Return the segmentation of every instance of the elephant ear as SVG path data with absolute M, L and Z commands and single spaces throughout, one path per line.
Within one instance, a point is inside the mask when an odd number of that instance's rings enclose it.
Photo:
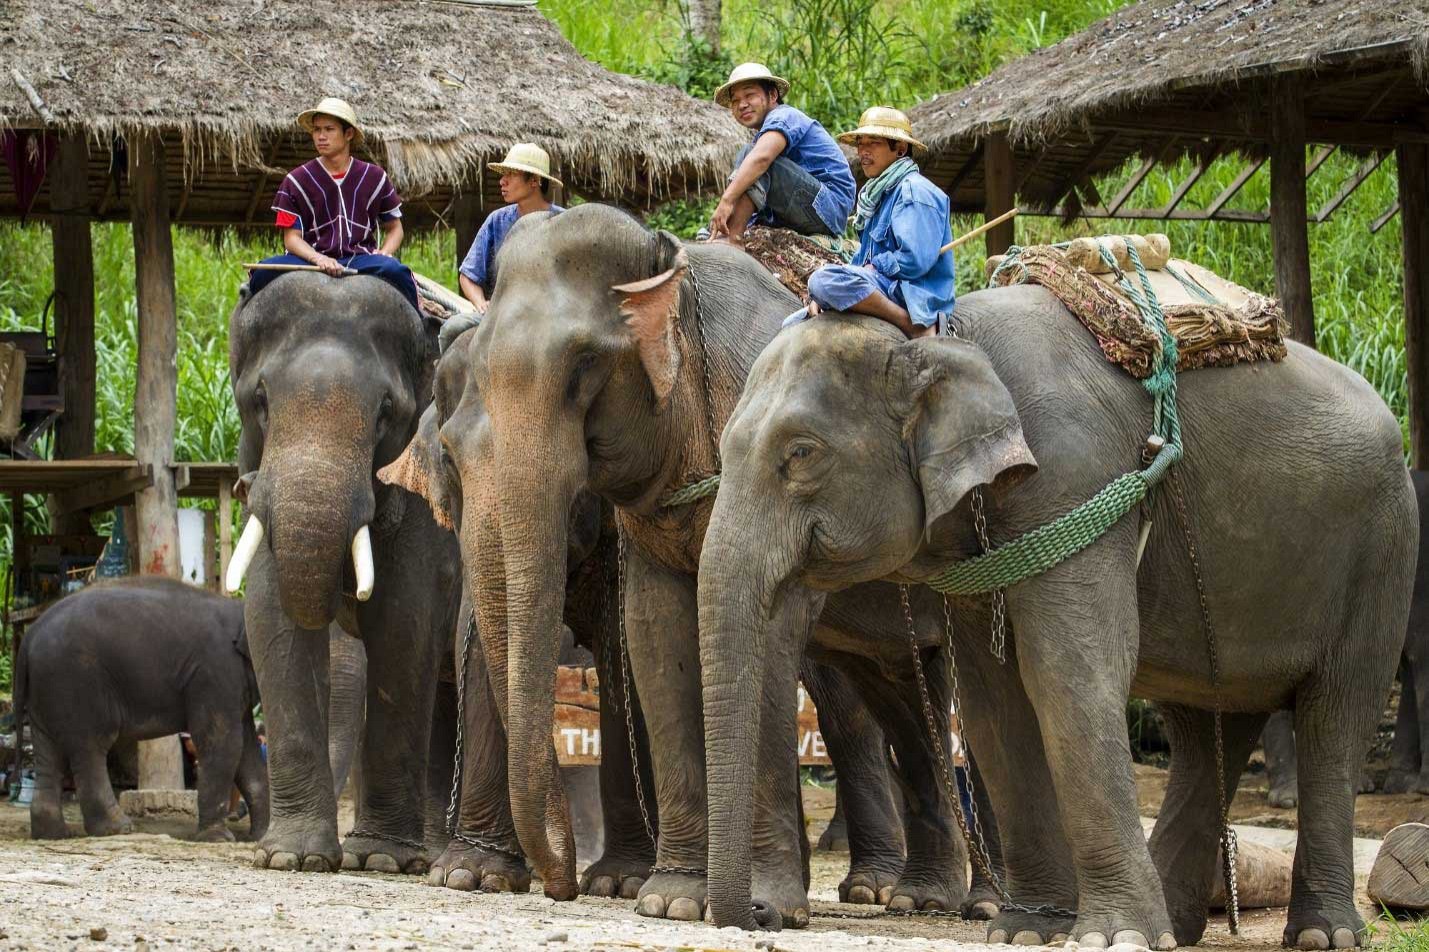
M 899 347 L 908 357 L 906 384 L 911 405 L 907 423 L 925 506 L 925 532 L 930 534 L 938 520 L 955 509 L 978 485 L 1004 489 L 1037 470 L 1037 463 L 1025 441 L 1017 408 L 987 357 L 975 344 L 956 338 L 940 337 L 911 341 Z
M 438 525 L 448 530 L 454 529 L 445 482 L 445 470 L 441 462 L 438 411 L 434 402 L 423 413 L 416 432 L 407 446 L 397 458 L 377 471 L 377 478 L 385 484 L 400 487 L 426 500 Z
M 681 286 L 689 265 L 687 255 L 675 237 L 663 231 L 657 237 L 657 259 L 674 258 L 669 268 L 647 279 L 612 286 L 612 291 L 621 296 L 619 307 L 620 313 L 633 333 L 642 364 L 650 380 L 658 402 L 663 404 L 673 389 L 681 364 L 677 333 Z

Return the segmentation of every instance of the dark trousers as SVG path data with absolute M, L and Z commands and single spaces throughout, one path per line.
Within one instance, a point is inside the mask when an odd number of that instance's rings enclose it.
M 339 263 L 355 270 L 359 273 L 378 277 L 390 284 L 404 295 L 414 308 L 418 308 L 416 283 L 409 268 L 396 259 L 385 255 L 373 254 L 358 254 L 345 258 L 338 258 Z M 248 282 L 250 295 L 255 295 L 272 281 L 286 272 L 278 271 L 256 270 L 251 272 Z M 264 264 L 282 264 L 305 265 L 310 263 L 294 255 L 285 254 L 262 259 Z

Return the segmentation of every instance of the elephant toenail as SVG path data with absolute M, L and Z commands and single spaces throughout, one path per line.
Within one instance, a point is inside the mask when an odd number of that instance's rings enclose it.
M 256 868 L 265 869 L 269 867 L 269 856 L 265 850 L 260 848 L 254 850 L 253 859 L 253 866 Z
M 1144 934 L 1137 930 L 1127 930 L 1116 931 L 1112 939 L 1112 948 L 1123 945 L 1130 946 L 1135 949 L 1149 949 L 1150 943 Z M 1131 949 L 1124 949 L 1117 952 L 1131 952 Z
M 434 866 L 428 871 L 427 884 L 435 887 L 439 887 L 445 884 L 445 871 L 444 867 L 438 866 Z
M 1078 946 L 1092 948 L 1107 948 L 1108 943 L 1105 935 L 1099 932 L 1090 932 L 1077 939 Z
M 988 934 L 987 941 L 992 944 L 1007 944 L 1007 932 L 1002 929 L 991 929 Z
M 632 876 L 626 878 L 622 881 L 619 894 L 622 899 L 636 899 L 640 890 L 644 885 L 645 879 L 640 877 Z
M 1348 928 L 1342 927 L 1335 929 L 1332 935 L 1332 943 L 1334 948 L 1354 948 L 1357 944 L 1357 936 L 1355 932 Z
M 482 877 L 480 888 L 483 893 L 495 893 L 514 892 L 513 888 L 507 877 L 493 873 L 489 873 Z
M 899 911 L 913 911 L 916 907 L 913 898 L 905 895 L 898 895 L 893 897 L 888 901 L 887 906 L 890 910 Z
M 872 904 L 875 900 L 875 895 L 873 891 L 869 886 L 859 885 L 849 889 L 847 895 L 847 902 L 854 904 Z
M 1173 933 L 1165 932 L 1160 935 L 1157 941 L 1157 946 L 1158 952 L 1170 952 L 1177 947 L 1177 943 Z
M 343 870 L 358 871 L 362 869 L 362 859 L 356 854 L 344 851 L 341 864 Z
M 666 917 L 672 920 L 692 922 L 699 921 L 702 916 L 703 910 L 700 903 L 688 897 L 678 897 L 670 902 L 666 911 Z
M 1048 941 L 1048 945 L 1055 945 L 1065 943 L 1075 945 L 1075 943 L 1067 943 L 1070 937 L 1068 932 L 1057 932 L 1052 935 Z
M 1000 908 L 996 903 L 986 900 L 975 903 L 968 912 L 967 918 L 976 921 L 987 921 L 992 919 L 1000 912 Z
M 791 919 L 792 927 L 801 929 L 807 927 L 809 920 L 809 913 L 807 909 L 799 908 L 794 911 Z
M 1014 934 L 1010 944 L 1023 946 L 1042 945 L 1042 939 L 1039 933 L 1029 930 L 1022 930 Z
M 1149 952 L 1149 947 L 1144 944 L 1123 941 L 1115 943 L 1108 948 L 1107 952 Z
M 299 862 L 298 857 L 295 853 L 283 851 L 271 853 L 269 860 L 269 868 L 288 871 L 296 871 L 299 867 Z
M 1297 948 L 1309 952 L 1313 950 L 1326 950 L 1330 948 L 1329 938 L 1322 929 L 1312 928 L 1300 931 L 1296 944 Z
M 922 909 L 924 911 L 944 911 L 945 908 L 942 902 L 936 899 L 929 899 L 923 904 Z
M 460 891 L 474 891 L 477 885 L 476 877 L 472 871 L 462 868 L 456 868 L 447 873 L 444 880 L 438 883 L 448 888 Z
M 636 910 L 639 915 L 656 918 L 663 918 L 666 910 L 666 904 L 664 898 L 656 894 L 649 894 L 639 899 Z
M 893 886 L 885 886 L 878 890 L 878 904 L 887 905 L 891 900 L 893 893 Z
M 608 898 L 613 895 L 614 889 L 614 880 L 609 876 L 598 876 L 590 881 L 587 891 L 589 895 Z
M 303 872 L 329 872 L 332 868 L 327 859 L 321 856 L 311 855 L 304 859 L 301 867 Z

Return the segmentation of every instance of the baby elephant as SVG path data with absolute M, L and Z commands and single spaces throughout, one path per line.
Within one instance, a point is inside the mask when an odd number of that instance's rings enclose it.
M 31 808 L 31 836 L 56 839 L 67 835 L 59 798 L 66 763 L 73 772 L 88 836 L 128 832 L 131 823 L 120 811 L 107 775 L 106 755 L 117 740 L 148 740 L 188 731 L 198 753 L 199 840 L 233 840 L 225 824 L 229 791 L 236 781 L 249 805 L 253 838 L 265 833 L 269 816 L 268 782 L 251 711 L 259 697 L 244 630 L 243 604 L 168 578 L 144 578 L 101 584 L 69 596 L 47 611 L 23 638 L 15 674 L 16 725 L 29 715 L 35 752 L 36 787 Z

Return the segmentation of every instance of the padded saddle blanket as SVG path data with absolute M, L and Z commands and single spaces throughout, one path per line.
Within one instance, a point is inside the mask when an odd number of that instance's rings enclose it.
M 808 302 L 807 281 L 810 274 L 824 265 L 848 263 L 857 245 L 842 240 L 817 236 L 805 236 L 788 229 L 756 225 L 747 229 L 744 250 L 769 271 L 789 290 L 804 302 Z
M 1164 235 L 1133 236 L 1133 242 L 1178 348 L 1177 371 L 1263 360 L 1279 361 L 1285 357 L 1287 326 L 1278 300 L 1251 292 L 1193 263 L 1170 257 L 1169 242 Z M 992 287 L 1026 282 L 1042 285 L 1056 295 L 1096 338 L 1106 358 L 1140 380 L 1150 376 L 1160 355 L 1161 341 L 1142 319 L 1137 305 L 1120 285 L 1123 276 L 1138 290 L 1142 284 L 1120 236 L 1078 240 L 1063 246 L 1030 246 L 988 259 L 986 271 Z M 1096 243 L 1102 243 L 1117 261 L 1115 270 L 1105 261 Z

